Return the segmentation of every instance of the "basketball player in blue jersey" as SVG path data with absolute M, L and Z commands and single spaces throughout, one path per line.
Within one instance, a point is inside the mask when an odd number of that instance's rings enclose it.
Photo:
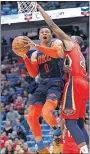
M 62 91 L 64 86 L 63 71 L 63 61 L 64 53 L 62 49 L 61 51 L 61 45 L 60 47 L 61 41 L 59 40 L 51 41 L 52 37 L 51 31 L 49 28 L 45 27 L 41 28 L 39 33 L 40 45 L 37 45 L 36 49 L 38 50 L 33 53 L 32 54 L 30 61 L 25 53 L 25 55 L 21 55 L 19 54 L 24 60 L 26 67 L 31 77 L 35 78 L 39 73 L 41 78 L 41 79 L 40 83 L 38 87 L 35 91 L 32 97 L 31 103 L 32 103 L 29 109 L 29 113 L 28 116 L 27 121 L 33 134 L 38 147 L 39 153 L 40 154 L 49 154 L 49 152 L 47 148 L 44 145 L 42 138 L 42 136 L 40 124 L 38 120 L 41 115 L 42 115 L 44 119 L 54 130 L 54 135 L 56 136 L 60 136 L 61 134 L 60 130 L 57 126 L 57 123 L 55 117 L 53 116 L 53 112 L 57 106 L 58 105 L 58 101 L 61 96 Z M 29 38 L 25 37 L 24 37 L 23 41 L 27 43 L 29 42 Z M 47 47 L 49 47 L 52 46 L 53 48 L 52 52 L 49 52 Z M 57 48 L 57 53 L 54 52 L 54 48 Z M 39 50 L 40 48 L 40 52 Z

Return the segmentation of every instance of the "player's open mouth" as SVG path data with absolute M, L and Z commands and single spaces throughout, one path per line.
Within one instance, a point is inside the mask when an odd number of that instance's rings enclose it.
M 42 38 L 47 39 L 47 37 L 45 36 Z

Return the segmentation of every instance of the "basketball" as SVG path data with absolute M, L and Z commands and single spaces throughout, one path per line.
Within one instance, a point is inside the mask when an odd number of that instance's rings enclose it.
M 30 47 L 24 47 L 24 45 L 27 45 L 21 40 L 25 37 L 23 36 L 19 36 L 15 38 L 12 43 L 12 49 L 14 53 L 18 55 L 22 54 L 22 55 L 27 53 L 29 51 Z

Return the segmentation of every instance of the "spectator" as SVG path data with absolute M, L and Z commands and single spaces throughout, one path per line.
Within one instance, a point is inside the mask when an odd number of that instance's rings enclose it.
M 18 111 L 21 116 L 20 122 L 21 121 L 23 120 L 25 107 L 24 103 L 23 103 L 21 108 L 18 110 L 20 111 Z
M 28 92 L 25 90 L 24 90 L 22 95 L 23 99 L 24 105 L 26 105 L 28 100 Z
M 18 66 L 19 65 L 24 63 L 22 58 L 20 57 L 17 62 Z
M 19 113 L 13 109 L 13 105 L 10 106 L 10 111 L 8 112 L 6 117 L 10 122 L 12 124 L 12 128 L 15 124 L 15 120 L 16 118 L 20 119 L 21 117 Z
M 11 72 L 15 73 L 17 76 L 19 72 L 19 66 L 18 68 L 17 63 L 15 63 L 15 60 L 11 69 Z
M 22 108 L 23 104 L 23 100 L 21 96 L 17 96 L 17 98 L 15 102 L 14 103 L 14 109 L 18 111 Z
M 28 149 L 28 144 L 27 143 L 23 143 L 23 147 L 22 145 L 24 152 L 30 152 L 29 147 Z
M 6 76 L 5 75 L 1 73 L 1 81 L 6 81 Z M 2 67 L 2 65 L 0 66 Z M 1 68 L 1 69 L 2 69 L 3 68 Z
M 15 152 L 15 150 L 17 145 L 20 145 L 20 137 L 16 136 L 14 139 L 13 148 Z
M 7 114 L 10 110 L 10 104 L 8 102 L 5 106 L 6 118 L 7 116 Z
M 5 103 L 8 99 L 8 90 L 5 88 L 2 92 L 2 96 L 5 96 L 6 100 Z
M 1 42 L 2 45 L 7 45 L 7 42 L 4 37 L 2 37 Z
M 73 26 L 71 34 L 72 35 L 80 36 L 80 31 L 78 26 Z
M 30 129 L 28 125 L 27 120 L 26 120 L 28 115 L 28 111 L 26 109 L 24 112 L 24 118 L 21 123 L 22 126 L 24 127 L 27 134 L 29 133 Z
M 17 135 L 22 139 L 25 141 L 27 141 L 25 129 L 24 128 L 21 124 L 19 119 L 15 119 L 15 125 L 13 129 L 16 133 L 17 131 Z
M 20 77 L 21 83 L 21 87 L 25 89 L 27 89 L 28 83 L 25 79 L 25 77 L 23 76 Z
M 21 68 L 20 71 L 20 76 L 25 77 L 27 73 L 25 69 L 23 68 Z
M 9 40 L 11 46 L 13 39 L 14 38 L 11 38 Z
M 17 87 L 21 87 L 21 83 L 22 83 L 20 79 L 20 78 L 15 82 L 14 86 Z
M 25 89 L 23 92 L 23 97 L 28 97 L 28 93 Z
M 4 154 L 14 154 L 13 146 L 10 144 L 6 147 L 5 152 Z
M 9 154 L 13 154 L 13 148 L 12 146 L 13 144 L 12 140 L 9 140 L 5 142 L 5 149 L 4 147 L 1 151 L 1 154 Z M 8 151 L 12 151 L 9 153 L 8 152 Z M 12 148 L 10 148 L 11 146 Z M 12 149 L 12 150 L 11 150 L 11 149 Z M 11 153 L 11 152 L 12 152 L 12 153 Z
M 6 125 L 4 129 L 4 130 L 6 133 L 6 134 L 8 137 L 11 136 L 13 129 L 12 128 L 9 120 L 6 120 Z
M 15 90 L 16 89 L 12 88 L 11 83 L 9 80 L 7 83 L 7 88 L 9 95 L 9 96 L 13 96 L 15 94 Z
M 23 148 L 19 145 L 17 145 L 15 150 L 14 154 L 20 154 L 24 153 L 24 152 Z
M 5 56 L 3 61 L 3 65 L 4 63 L 5 65 L 9 63 L 9 57 L 7 56 Z
M 8 137 L 6 136 L 6 132 L 4 130 L 1 135 L 1 140 L 0 138 L 1 142 L 1 145 L 0 143 L 1 149 L 5 148 L 5 142 L 8 141 Z
M 1 110 L 1 118 L 2 120 L 6 120 L 6 114 L 4 106 L 0 106 Z
M 87 38 L 85 34 L 84 34 L 82 30 L 80 30 L 80 32 L 79 36 L 84 40 L 88 39 Z

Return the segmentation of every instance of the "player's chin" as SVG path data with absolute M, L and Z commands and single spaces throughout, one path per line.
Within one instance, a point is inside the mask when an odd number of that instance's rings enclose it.
M 42 40 L 46 43 L 49 42 L 49 39 L 44 39 Z

